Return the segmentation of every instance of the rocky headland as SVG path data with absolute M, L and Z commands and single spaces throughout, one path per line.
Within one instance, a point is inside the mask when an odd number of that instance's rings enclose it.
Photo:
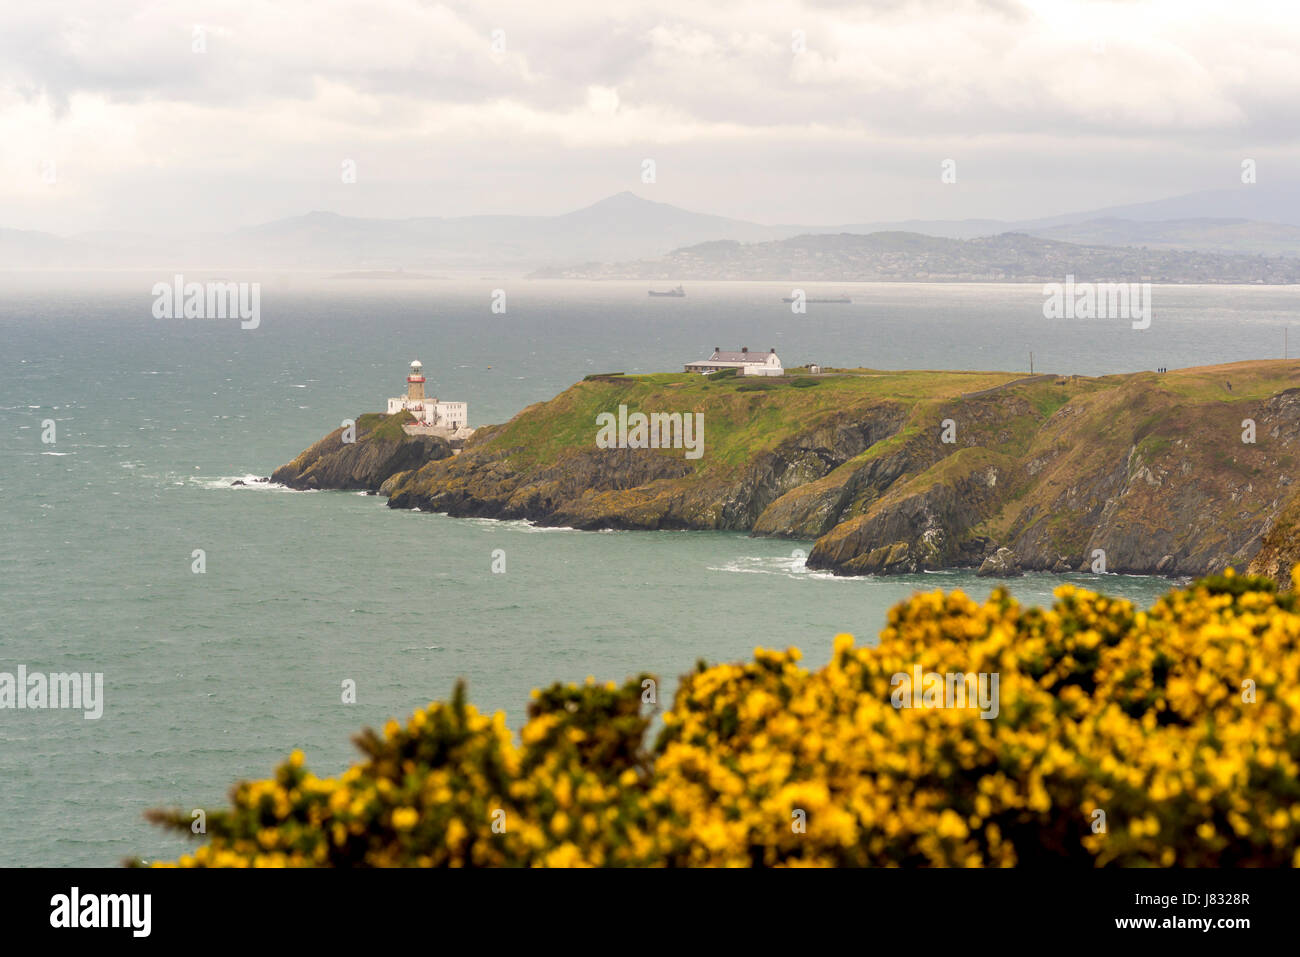
M 296 488 L 363 488 L 389 496 L 389 506 L 591 529 L 731 529 L 815 541 L 807 565 L 841 574 L 881 574 L 964 566 L 1002 577 L 1032 570 L 1090 570 L 1140 574 L 1201 575 L 1232 566 L 1289 581 L 1289 567 L 1300 558 L 1300 499 L 1293 481 L 1300 458 L 1300 361 L 1275 360 L 1099 377 L 973 372 L 842 370 L 769 379 L 671 374 L 590 377 L 550 400 L 527 407 L 506 424 L 480 428 L 457 456 L 436 437 L 407 435 L 384 415 L 359 418 L 357 442 L 345 446 L 338 429 L 274 473 L 273 479 Z M 690 459 L 681 448 L 601 448 L 596 417 L 623 407 L 633 413 L 703 413 L 703 454 Z
M 296 457 L 293 461 L 275 470 L 270 480 L 298 490 L 328 489 L 378 491 L 385 480 L 397 474 L 453 455 L 446 439 L 430 435 L 407 435 L 401 427 L 414 419 L 404 412 L 399 415 L 368 414 L 357 417 L 352 436 L 343 426 L 333 431 Z

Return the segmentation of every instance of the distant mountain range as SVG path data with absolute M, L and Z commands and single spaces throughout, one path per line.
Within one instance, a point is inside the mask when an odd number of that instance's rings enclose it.
M 904 281 L 977 281 L 1060 282 L 1072 274 L 1079 282 L 1232 283 L 1300 283 L 1300 257 L 1269 257 L 1185 250 L 1076 245 L 1016 232 L 972 239 L 954 239 L 897 231 L 866 234 L 806 235 L 770 242 L 746 244 L 728 240 L 708 242 L 679 249 L 663 257 L 619 263 L 600 263 L 536 270 L 529 278 L 683 280 L 789 280 L 793 282 Z
M 687 248 L 718 241 L 757 245 L 807 236 L 888 234 L 876 243 L 900 242 L 904 233 L 959 241 L 1016 232 L 1047 240 L 1093 246 L 1146 247 L 1151 251 L 1195 250 L 1210 253 L 1300 257 L 1300 190 L 1244 185 L 1236 189 L 1202 192 L 1152 202 L 1025 221 L 977 220 L 879 222 L 833 225 L 762 224 L 694 212 L 624 192 L 560 216 L 514 216 L 420 217 L 398 220 L 360 218 L 319 211 L 225 233 L 168 236 L 114 231 L 67 236 L 0 228 L 0 268 L 277 268 L 364 271 L 405 269 L 472 274 L 488 269 L 513 274 L 575 274 L 575 264 L 636 262 L 678 255 Z M 1155 258 L 1152 266 L 1174 261 Z
M 1229 218 L 1204 218 L 1158 221 L 1141 221 L 1112 218 L 1101 218 L 1033 230 L 1032 235 L 1085 245 L 1136 246 L 1157 249 L 1176 249 L 1248 254 L 1300 256 L 1300 225 Z

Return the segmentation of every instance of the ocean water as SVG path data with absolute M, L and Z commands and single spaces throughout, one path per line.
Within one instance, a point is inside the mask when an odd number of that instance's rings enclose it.
M 1152 328 L 1134 332 L 1124 321 L 1045 321 L 1040 286 L 827 284 L 808 294 L 849 292 L 853 304 L 814 306 L 798 317 L 780 302 L 790 283 L 695 283 L 684 300 L 648 298 L 645 284 L 502 281 L 347 281 L 292 274 L 218 277 L 262 281 L 261 326 L 243 331 L 236 320 L 158 320 L 151 315 L 151 286 L 170 274 L 0 275 L 0 670 L 103 672 L 104 716 L 92 721 L 73 711 L 0 711 L 0 865 L 114 865 L 129 856 L 173 857 L 190 845 L 145 823 L 145 808 L 217 806 L 235 779 L 264 776 L 294 747 L 320 775 L 338 773 L 355 757 L 350 735 L 448 694 L 459 676 L 468 680 L 471 701 L 520 727 L 529 690 L 555 681 L 618 680 L 645 670 L 662 676 L 661 703 L 696 660 L 736 660 L 764 647 L 799 646 L 811 667 L 826 662 L 834 634 L 846 630 L 870 642 L 892 605 L 918 590 L 956 587 L 982 598 L 994 583 L 963 572 L 880 579 L 840 579 L 804 571 L 799 557 L 812 543 L 756 539 L 733 533 L 581 532 L 391 510 L 376 496 L 232 486 L 236 479 L 264 476 L 341 422 L 399 394 L 408 361 L 422 359 L 432 394 L 469 402 L 471 425 L 499 422 L 592 372 L 675 370 L 714 347 L 776 348 L 786 362 L 886 368 L 1027 369 L 1031 349 L 1036 370 L 1095 374 L 1279 356 L 1300 290 L 1271 287 L 1156 287 Z M 1104 585 L 1144 605 L 1169 588 L 1164 580 L 1113 576 Z M 1010 583 L 1022 602 L 1046 603 L 1061 578 L 1033 574 Z M 506 314 L 489 311 L 494 289 L 506 291 Z M 356 682 L 357 703 L 341 703 L 343 681 Z M 505 551 L 506 573 L 492 574 L 493 550 Z M 46 419 L 55 422 L 56 443 L 41 442 Z M 200 548 L 207 568 L 191 570 Z

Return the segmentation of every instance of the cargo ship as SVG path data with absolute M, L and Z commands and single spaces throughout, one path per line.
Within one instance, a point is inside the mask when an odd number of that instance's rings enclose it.
M 661 291 L 649 290 L 648 295 L 652 297 L 685 297 L 683 286 L 679 285 L 667 291 Z

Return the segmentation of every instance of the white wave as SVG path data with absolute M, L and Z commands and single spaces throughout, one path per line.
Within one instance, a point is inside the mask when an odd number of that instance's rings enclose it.
M 806 569 L 806 554 L 794 555 L 740 556 L 720 566 L 708 566 L 708 570 L 732 573 L 751 574 L 767 574 L 784 575 L 788 577 L 804 577 L 809 574 Z
M 542 526 L 537 524 L 530 520 L 514 519 L 497 519 L 482 517 L 458 519 L 481 528 L 497 531 L 503 528 L 528 533 L 563 532 L 580 532 L 575 528 L 564 526 L 560 527 Z
M 57 456 L 61 456 L 74 455 L 77 453 L 69 452 L 64 452 L 47 451 L 39 453 L 42 455 Z
M 753 568 L 744 568 L 738 567 L 734 562 L 724 566 L 706 566 L 707 570 L 714 571 L 736 573 L 761 574 L 772 574 L 769 570 Z
M 264 476 L 249 473 L 244 475 L 222 476 L 214 478 L 202 476 L 189 476 L 187 482 L 205 489 L 213 490 L 218 489 L 283 491 L 288 492 L 299 491 L 282 484 L 263 480 Z M 237 480 L 245 484 L 238 486 L 234 484 Z
M 815 570 L 802 572 L 799 577 L 813 579 L 821 581 L 825 580 L 841 582 L 855 582 L 870 581 L 872 576 L 838 576 L 829 571 Z

